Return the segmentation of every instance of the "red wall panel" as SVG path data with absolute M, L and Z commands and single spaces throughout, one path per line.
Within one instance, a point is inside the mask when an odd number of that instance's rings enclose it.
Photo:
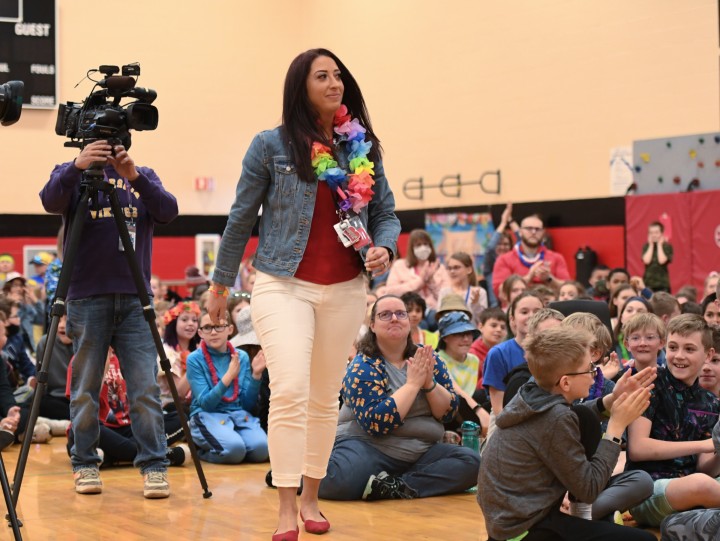
M 674 256 L 669 268 L 672 290 L 675 291 L 685 284 L 691 284 L 701 288 L 705 277 L 712 270 L 720 270 L 720 220 L 718 212 L 720 208 L 720 191 L 704 191 L 698 192 L 659 195 L 633 196 L 626 198 L 627 259 L 630 273 L 642 275 L 645 267 L 641 259 L 641 247 L 647 240 L 647 228 L 649 223 L 657 220 L 665 225 L 667 236 L 673 247 Z

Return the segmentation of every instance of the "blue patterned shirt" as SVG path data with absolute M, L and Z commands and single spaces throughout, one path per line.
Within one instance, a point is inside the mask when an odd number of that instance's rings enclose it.
M 643 415 L 652 422 L 649 437 L 657 440 L 677 442 L 682 441 L 699 441 L 711 438 L 713 428 L 718 421 L 720 410 L 720 401 L 716 396 L 700 387 L 697 380 L 691 387 L 673 377 L 669 369 L 658 370 L 649 406 Z M 654 480 L 682 477 L 697 472 L 697 458 L 695 454 L 672 459 L 637 462 L 627 461 L 626 470 L 639 469 L 647 471 Z M 629 440 L 628 447 L 633 443 Z
M 358 353 L 348 367 L 342 384 L 342 397 L 345 404 L 351 408 L 357 421 L 365 432 L 371 435 L 386 435 L 404 424 L 398 412 L 388 381 L 388 377 L 384 359 L 380 358 L 374 359 Z M 434 377 L 437 385 L 441 385 L 449 391 L 451 396 L 451 407 L 440 421 L 449 422 L 456 415 L 458 404 L 458 399 L 453 389 L 453 385 L 446 367 L 442 360 L 436 355 L 435 360 Z

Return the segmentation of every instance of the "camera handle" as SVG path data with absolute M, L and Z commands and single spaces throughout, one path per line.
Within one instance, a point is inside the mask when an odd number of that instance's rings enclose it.
M 190 431 L 187 419 L 174 381 L 170 363 L 165 352 L 155 321 L 155 313 L 145 286 L 144 280 L 123 215 L 115 187 L 104 180 L 103 164 L 94 162 L 89 169 L 83 172 L 79 202 L 71 220 L 62 268 L 59 278 L 56 294 L 50 312 L 51 319 L 44 354 L 36 376 L 37 384 L 33 397 L 31 409 L 15 473 L 13 485 L 13 509 L 8 509 L 11 520 L 17 504 L 34 428 L 39 412 L 40 401 L 46 389 L 48 378 L 48 367 L 51 360 L 60 318 L 66 313 L 66 298 L 87 212 L 91 201 L 96 201 L 100 190 L 108 194 L 112 212 L 143 310 L 143 315 L 149 326 L 160 361 L 160 365 L 165 374 L 190 451 L 205 498 L 213 496 L 209 489 Z

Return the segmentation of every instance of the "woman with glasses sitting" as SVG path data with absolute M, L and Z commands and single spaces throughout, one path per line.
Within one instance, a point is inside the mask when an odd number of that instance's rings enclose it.
M 342 388 L 342 405 L 335 444 L 329 462 L 327 476 L 321 481 L 319 494 L 321 498 L 337 500 L 355 500 L 406 499 L 462 492 L 476 485 L 479 466 L 479 454 L 469 448 L 441 443 L 444 432 L 443 422 L 451 421 L 457 410 L 458 400 L 445 364 L 435 355 L 431 346 L 419 347 L 411 341 L 408 315 L 404 302 L 393 294 L 379 298 L 372 308 L 369 331 L 358 345 L 358 354 L 348 366 Z
M 201 315 L 199 331 L 202 339 L 199 347 L 187 358 L 187 377 L 192 389 L 192 396 L 190 425 L 192 437 L 201 459 L 212 463 L 237 464 L 244 461 L 255 462 L 264 462 L 268 460 L 268 441 L 258 419 L 249 413 L 256 408 L 264 364 L 253 364 L 244 350 L 236 350 L 228 340 L 231 326 L 227 323 L 213 325 L 207 311 Z M 229 321 L 229 314 L 225 314 L 224 321 Z

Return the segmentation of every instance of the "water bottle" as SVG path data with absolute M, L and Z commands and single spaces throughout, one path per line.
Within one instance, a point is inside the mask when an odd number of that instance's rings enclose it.
M 479 453 L 479 444 L 480 426 L 474 422 L 470 421 L 464 421 L 461 426 L 462 440 L 462 446 L 472 449 L 477 453 Z M 477 486 L 473 486 L 465 492 L 472 493 L 477 493 Z
M 479 444 L 480 426 L 474 422 L 470 421 L 464 421 L 461 426 L 462 440 L 462 446 L 467 447 L 479 452 Z

